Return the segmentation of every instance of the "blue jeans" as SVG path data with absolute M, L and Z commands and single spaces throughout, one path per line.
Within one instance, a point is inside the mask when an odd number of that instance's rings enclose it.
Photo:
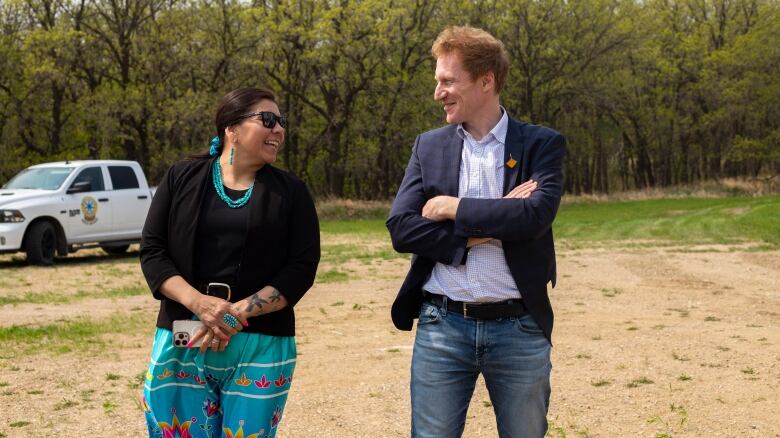
M 496 417 L 499 437 L 543 437 L 547 429 L 547 412 L 550 394 L 550 345 L 541 330 L 530 315 L 494 320 L 474 320 L 424 301 L 421 310 L 413 353 L 411 375 L 412 423 L 412 437 L 426 438 L 431 437 L 441 438 L 460 437 L 464 429 L 467 410 L 479 373 L 483 374 Z

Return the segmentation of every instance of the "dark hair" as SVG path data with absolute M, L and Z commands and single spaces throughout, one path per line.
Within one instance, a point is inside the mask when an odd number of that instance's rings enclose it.
M 221 154 L 224 144 L 224 132 L 227 127 L 237 124 L 243 120 L 241 116 L 251 112 L 251 108 L 263 100 L 269 100 L 276 103 L 277 101 L 276 97 L 271 90 L 263 88 L 240 88 L 229 92 L 222 97 L 219 101 L 215 117 L 216 135 L 220 138 L 220 143 L 217 154 Z M 193 158 L 206 158 L 210 157 L 208 149 L 206 152 L 194 155 Z

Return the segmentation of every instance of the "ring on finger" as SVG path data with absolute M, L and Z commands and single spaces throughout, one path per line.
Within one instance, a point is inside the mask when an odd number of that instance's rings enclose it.
M 210 344 L 213 345 L 217 345 L 219 342 L 220 341 L 216 334 L 212 330 L 211 333 L 211 337 Z
M 225 323 L 232 328 L 236 328 L 239 324 L 239 322 L 237 318 L 233 315 L 229 313 L 225 313 L 222 318 Z

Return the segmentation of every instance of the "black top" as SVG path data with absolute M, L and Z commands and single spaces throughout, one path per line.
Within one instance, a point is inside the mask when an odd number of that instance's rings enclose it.
M 287 300 L 288 306 L 278 311 L 250 318 L 250 326 L 242 330 L 277 336 L 293 336 L 295 332 L 295 318 L 293 308 L 313 284 L 320 255 L 319 228 L 315 207 L 305 184 L 295 176 L 270 165 L 266 165 L 257 172 L 252 196 L 247 204 L 237 210 L 246 210 L 247 226 L 243 239 L 244 245 L 236 270 L 231 301 L 238 301 L 269 285 L 278 290 Z M 157 327 L 170 329 L 174 320 L 189 319 L 193 316 L 187 308 L 161 294 L 159 288 L 164 281 L 175 275 L 180 275 L 194 287 L 198 287 L 196 252 L 202 251 L 197 237 L 201 222 L 209 220 L 202 213 L 208 192 L 214 190 L 210 175 L 213 159 L 188 159 L 177 162 L 167 171 L 156 191 L 143 229 L 140 256 L 142 269 L 153 296 L 161 301 Z
M 195 272 L 197 286 L 211 282 L 220 282 L 235 285 L 239 265 L 244 247 L 249 215 L 247 205 L 237 208 L 230 208 L 218 195 L 215 189 L 211 183 L 207 188 L 201 208 L 200 219 L 196 235 Z M 235 200 L 243 197 L 247 190 L 237 191 L 224 187 L 225 192 L 230 198 Z

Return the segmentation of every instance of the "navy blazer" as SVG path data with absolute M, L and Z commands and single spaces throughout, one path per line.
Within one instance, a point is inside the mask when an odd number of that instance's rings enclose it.
M 547 291 L 548 281 L 555 287 L 556 271 L 552 226 L 562 195 L 562 161 L 565 154 L 566 142 L 563 136 L 551 129 L 514 120 L 510 117 L 507 131 L 504 161 L 517 160 L 515 167 L 506 166 L 503 193 L 530 179 L 538 181 L 538 186 L 528 199 L 486 199 L 462 198 L 454 221 L 434 222 L 421 216 L 422 207 L 430 199 L 439 195 L 458 196 L 459 177 L 463 140 L 456 134 L 457 125 L 450 125 L 424 133 L 417 137 L 406 171 L 386 223 L 395 251 L 414 254 L 410 269 L 393 304 L 391 314 L 395 326 L 402 330 L 411 330 L 414 318 L 418 318 L 422 300 L 422 287 L 436 263 L 464 264 L 467 256 L 467 237 L 491 237 L 501 240 L 508 266 L 530 313 L 550 341 L 553 324 L 553 314 Z

